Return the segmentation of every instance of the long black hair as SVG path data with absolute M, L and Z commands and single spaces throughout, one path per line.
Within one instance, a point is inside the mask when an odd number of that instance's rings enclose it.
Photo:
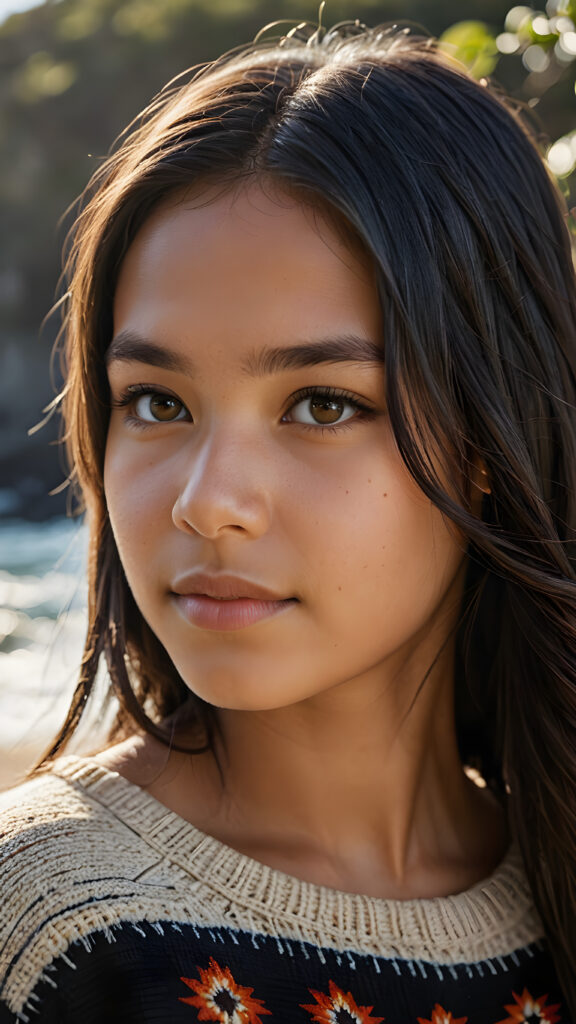
M 376 268 L 383 312 L 388 406 L 399 449 L 418 486 L 468 537 L 468 577 L 457 637 L 456 718 L 461 753 L 505 799 L 568 1000 L 576 1014 L 576 627 L 576 289 L 563 203 L 522 120 L 486 83 L 478 83 L 430 42 L 384 28 L 369 30 L 355 23 L 326 32 L 303 29 L 278 41 L 255 44 L 226 56 L 163 91 L 131 128 L 89 186 L 73 232 L 67 267 L 69 289 L 63 335 L 67 381 L 62 400 L 73 479 L 82 491 L 91 529 L 89 627 L 80 679 L 67 721 L 42 763 L 60 752 L 77 727 L 103 656 L 121 709 L 111 739 L 138 726 L 166 741 L 165 719 L 182 709 L 198 727 L 200 748 L 214 743 L 215 710 L 191 694 L 137 608 L 126 583 L 107 514 L 102 478 L 109 400 L 103 357 L 112 335 L 112 302 L 118 268 L 135 234 L 153 208 L 169 194 L 204 182 L 230 188 L 250 179 L 270 180 L 324 210 L 363 247 Z M 473 466 L 482 465 L 490 488 L 479 516 L 470 501 Z M 454 487 L 449 494 L 437 474 L 438 453 Z

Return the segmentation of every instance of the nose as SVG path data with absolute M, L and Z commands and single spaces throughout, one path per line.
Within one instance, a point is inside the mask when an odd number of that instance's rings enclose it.
M 270 521 L 271 478 L 273 470 L 269 453 L 264 452 L 264 446 L 253 439 L 228 436 L 217 438 L 188 454 L 183 471 L 177 497 L 172 510 L 172 519 L 177 528 L 200 535 L 208 539 L 214 539 L 233 534 L 241 534 L 255 538 L 266 532 Z

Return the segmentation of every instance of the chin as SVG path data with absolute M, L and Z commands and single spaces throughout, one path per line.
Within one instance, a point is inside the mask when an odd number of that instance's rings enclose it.
M 241 678 L 237 676 L 231 677 L 228 672 L 219 678 L 208 678 L 204 676 L 200 682 L 198 678 L 197 669 L 193 674 L 179 671 L 191 692 L 214 707 L 221 710 L 262 712 L 273 711 L 299 703 L 309 697 L 310 693 L 301 689 L 295 691 L 293 687 L 264 684 L 255 684 L 254 679 Z

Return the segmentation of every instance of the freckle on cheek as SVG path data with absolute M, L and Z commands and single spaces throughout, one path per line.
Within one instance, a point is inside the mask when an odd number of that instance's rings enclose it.
M 387 496 L 387 492 L 383 492 L 382 495 L 383 498 L 386 498 Z

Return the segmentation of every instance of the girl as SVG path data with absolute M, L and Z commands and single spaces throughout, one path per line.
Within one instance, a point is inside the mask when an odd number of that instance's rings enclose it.
M 65 726 L 30 780 L 4 798 L 0 918 L 2 1022 L 175 1022 L 365 1024 L 506 1024 L 576 1019 L 576 585 L 576 291 L 564 208 L 535 148 L 514 112 L 428 42 L 355 23 L 323 34 L 306 30 L 241 50 L 162 93 L 97 173 L 76 224 L 68 265 L 64 409 L 73 479 L 82 489 L 91 532 L 89 628 L 78 687 Z M 86 757 L 62 756 L 83 715 L 103 661 L 119 708 L 107 747 Z

